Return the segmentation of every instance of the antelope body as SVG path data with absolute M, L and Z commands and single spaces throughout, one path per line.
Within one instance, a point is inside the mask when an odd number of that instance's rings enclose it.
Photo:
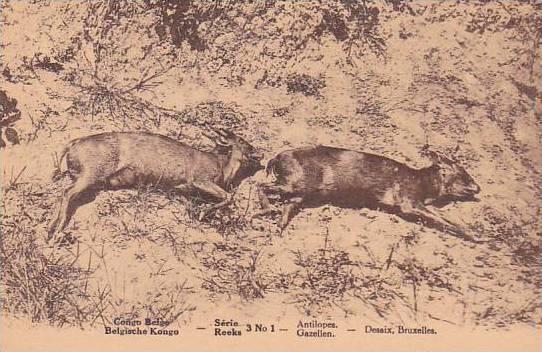
M 464 232 L 461 226 L 444 219 L 441 215 L 428 209 L 427 205 L 441 206 L 455 200 L 473 200 L 475 194 L 480 193 L 480 188 L 469 174 L 455 162 L 434 152 L 427 151 L 428 156 L 434 161 L 431 166 L 420 169 L 416 169 L 391 159 L 373 154 L 326 146 L 317 146 L 284 151 L 269 161 L 266 169 L 268 174 L 272 173 L 275 177 L 275 183 L 260 185 L 260 194 L 263 209 L 258 216 L 272 211 L 267 196 L 271 194 L 278 195 L 284 203 L 280 224 L 281 230 L 285 228 L 295 213 L 302 207 L 319 206 L 325 204 L 333 204 L 341 207 L 354 208 L 366 207 L 384 210 L 397 215 L 408 221 L 422 221 L 428 226 L 471 240 Z
M 185 144 L 161 135 L 138 132 L 116 132 L 96 134 L 71 141 L 61 154 L 60 161 L 66 157 L 67 172 L 75 182 L 65 190 L 61 198 L 57 216 L 53 220 L 49 229 L 49 239 L 57 232 L 64 228 L 75 210 L 76 204 L 82 195 L 87 192 L 94 193 L 103 189 L 133 188 L 139 185 L 152 185 L 159 188 L 174 188 L 184 193 L 199 192 L 221 201 L 207 210 L 215 209 L 228 203 L 232 196 L 226 191 L 235 186 L 243 179 L 252 175 L 263 167 L 260 162 L 263 156 L 246 141 L 227 130 L 216 130 L 215 142 L 223 147 L 228 145 L 229 153 L 220 153 L 216 149 L 211 152 L 200 151 Z M 200 219 L 205 215 L 201 213 Z

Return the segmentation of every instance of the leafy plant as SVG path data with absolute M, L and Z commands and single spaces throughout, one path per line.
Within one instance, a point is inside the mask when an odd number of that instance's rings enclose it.
M 19 144 L 19 139 L 18 132 L 12 127 L 15 122 L 20 119 L 21 113 L 19 109 L 17 109 L 17 100 L 14 98 L 10 98 L 4 90 L 0 90 L 0 148 L 6 147 L 6 144 L 2 137 L 2 131 L 4 131 L 5 137 L 7 140 L 13 144 Z

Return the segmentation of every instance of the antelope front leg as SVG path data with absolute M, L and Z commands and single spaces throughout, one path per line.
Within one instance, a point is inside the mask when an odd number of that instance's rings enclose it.
M 282 233 L 292 218 L 297 212 L 299 208 L 303 201 L 303 198 L 299 197 L 296 197 L 289 199 L 287 203 L 283 205 L 283 209 L 282 216 L 280 222 L 280 232 L 282 235 Z
M 261 186 L 256 187 L 261 209 L 253 214 L 251 217 L 251 221 L 256 217 L 260 217 L 268 214 L 281 212 L 275 207 L 276 206 L 271 205 L 269 199 L 264 191 Z
M 424 206 L 423 211 L 426 213 L 431 215 L 435 218 L 441 219 L 444 222 L 448 224 L 453 227 L 455 227 L 459 229 L 465 229 L 466 232 L 466 229 L 467 225 L 463 222 L 459 223 L 446 219 L 440 210 L 435 209 L 432 209 Z
M 486 241 L 476 239 L 470 235 L 466 233 L 467 231 L 464 226 L 454 223 L 426 209 L 421 209 L 413 208 L 408 210 L 408 212 L 403 212 L 400 216 L 408 220 L 408 218 L 413 218 L 416 220 L 422 221 L 426 226 L 448 233 L 456 237 L 475 243 L 485 243 Z
M 231 203 L 233 199 L 231 195 L 219 186 L 212 182 L 208 181 L 204 181 L 202 182 L 193 182 L 192 186 L 203 192 L 216 198 L 221 200 L 218 204 L 213 205 L 206 209 L 201 212 L 198 218 L 199 221 L 203 220 L 210 212 L 225 206 Z

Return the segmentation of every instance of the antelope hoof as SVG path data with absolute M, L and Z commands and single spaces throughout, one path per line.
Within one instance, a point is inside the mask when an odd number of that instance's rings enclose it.
M 251 221 L 255 218 L 264 217 L 262 216 L 278 214 L 280 213 L 280 210 L 273 207 L 268 207 L 270 208 L 262 209 L 256 212 L 250 217 L 250 221 Z
M 463 238 L 467 241 L 477 244 L 484 244 L 490 242 L 487 240 L 477 239 L 476 237 L 468 233 L 464 233 L 466 234 L 463 234 Z
M 208 211 L 204 210 L 203 210 L 199 213 L 198 220 L 199 221 L 203 221 L 203 220 L 207 215 Z

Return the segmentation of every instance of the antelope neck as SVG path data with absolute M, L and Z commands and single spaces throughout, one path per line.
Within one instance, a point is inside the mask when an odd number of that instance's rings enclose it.
M 241 166 L 241 153 L 238 149 L 233 148 L 229 156 L 223 155 L 218 155 L 220 164 L 221 162 L 224 187 L 228 188 L 230 184 L 234 181 L 235 177 Z

